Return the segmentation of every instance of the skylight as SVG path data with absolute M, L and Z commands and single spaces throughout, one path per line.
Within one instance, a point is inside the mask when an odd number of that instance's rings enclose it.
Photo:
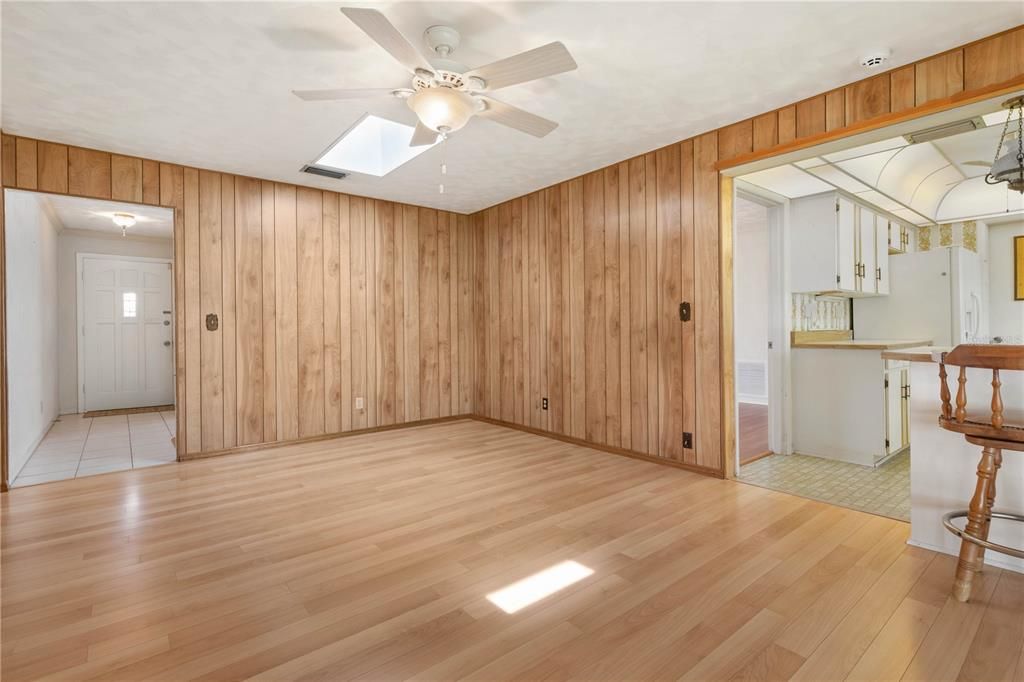
M 389 173 L 432 147 L 433 145 L 410 147 L 409 143 L 414 131 L 413 127 L 369 114 L 366 114 L 318 158 L 312 164 L 317 167 L 359 173 L 381 177 Z

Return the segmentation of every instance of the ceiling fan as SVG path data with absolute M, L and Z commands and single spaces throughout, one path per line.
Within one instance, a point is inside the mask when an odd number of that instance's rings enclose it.
M 577 69 L 577 65 L 562 42 L 555 42 L 473 69 L 451 59 L 452 52 L 459 46 L 460 36 L 455 29 L 445 26 L 431 26 L 424 32 L 424 40 L 433 53 L 430 61 L 401 34 L 381 12 L 371 9 L 343 7 L 340 11 L 412 73 L 411 88 L 328 89 L 324 90 L 294 90 L 295 96 L 308 101 L 359 99 L 381 96 L 393 96 L 405 99 L 419 119 L 409 146 L 433 145 L 439 135 L 445 137 L 461 128 L 475 115 L 538 137 L 543 137 L 558 127 L 557 123 L 494 99 L 488 94 L 498 89 Z

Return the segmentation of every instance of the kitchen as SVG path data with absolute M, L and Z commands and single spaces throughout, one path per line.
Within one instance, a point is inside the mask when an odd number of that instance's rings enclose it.
M 924 400 L 911 401 L 918 390 L 938 395 L 934 381 L 924 381 L 910 359 L 963 343 L 1024 344 L 1024 301 L 1016 298 L 1014 245 L 1024 245 L 1024 206 L 1019 192 L 984 180 L 994 157 L 1017 152 L 1019 107 L 1008 110 L 996 102 L 964 109 L 957 118 L 940 123 L 890 131 L 893 135 L 848 149 L 809 150 L 784 164 L 738 176 L 735 221 L 735 277 L 738 480 L 904 520 L 912 519 L 911 479 L 927 464 L 927 450 L 917 447 L 913 417 Z M 964 506 L 974 485 L 965 478 L 956 506 Z M 768 428 L 755 429 L 751 415 L 761 415 Z M 762 220 L 751 206 L 777 218 Z M 751 314 L 760 304 L 767 307 L 765 314 Z M 977 463 L 977 454 L 967 459 L 968 469 Z

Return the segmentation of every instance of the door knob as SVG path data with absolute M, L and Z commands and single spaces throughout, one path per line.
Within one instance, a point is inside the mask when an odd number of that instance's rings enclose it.
M 171 346 L 171 341 L 164 341 L 163 344 L 166 348 L 167 347 Z

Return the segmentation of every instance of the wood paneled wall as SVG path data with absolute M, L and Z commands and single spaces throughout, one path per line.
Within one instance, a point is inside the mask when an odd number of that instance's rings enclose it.
M 243 177 L 5 135 L 2 139 L 2 180 L 6 187 L 167 206 L 175 210 L 177 396 L 180 455 L 195 456 L 247 445 L 280 442 L 471 413 L 472 308 L 469 216 Z M 207 314 L 218 316 L 217 331 L 206 330 Z
M 734 449 L 731 300 L 731 181 L 719 179 L 720 168 L 885 125 L 1024 86 L 1024 26 L 878 75 L 492 207 L 473 216 L 477 305 L 475 406 L 487 418 L 719 474 L 729 474 Z M 677 306 L 684 300 L 693 304 L 693 322 L 680 323 Z M 682 449 L 683 432 L 693 433 L 693 449 Z M 549 410 L 540 408 L 543 397 L 549 398 Z
M 1024 26 L 1010 30 L 796 103 L 725 127 L 720 130 L 720 166 L 736 164 L 801 146 L 809 145 L 894 121 L 898 118 L 919 116 L 929 111 L 945 108 L 1024 85 Z
M 709 133 L 496 206 L 473 215 L 473 256 L 477 266 L 473 291 L 477 294 L 475 403 L 481 416 L 717 473 L 722 470 L 718 210 L 718 133 Z M 679 303 L 691 302 L 694 317 L 689 323 L 680 321 Z M 694 434 L 693 448 L 683 449 L 683 431 Z
M 731 328 L 724 318 L 730 312 L 731 245 L 727 233 L 732 195 L 720 192 L 719 169 L 988 97 L 1024 87 L 1024 26 L 1016 28 L 510 201 L 469 217 L 4 135 L 0 152 L 3 186 L 168 206 L 175 209 L 178 398 L 181 453 L 202 454 L 242 445 L 269 443 L 471 412 L 484 417 L 719 474 L 728 473 L 731 448 Z M 692 302 L 694 319 L 688 324 L 677 319 L 680 301 Z M 221 317 L 218 332 L 205 332 L 203 319 L 210 311 Z M 694 448 L 682 449 L 683 431 L 694 433 Z

